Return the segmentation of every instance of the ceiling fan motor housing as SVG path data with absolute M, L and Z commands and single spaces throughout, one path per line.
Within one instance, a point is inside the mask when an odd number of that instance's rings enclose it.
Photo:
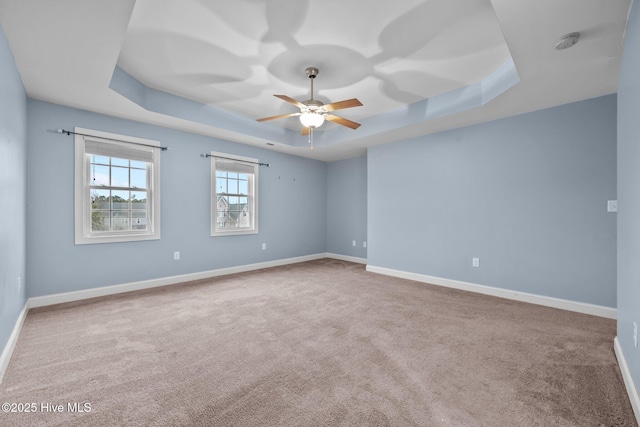
M 304 104 L 309 112 L 319 111 L 324 104 L 324 103 L 318 100 L 314 99 L 308 99 L 310 100 L 303 101 L 300 103 Z

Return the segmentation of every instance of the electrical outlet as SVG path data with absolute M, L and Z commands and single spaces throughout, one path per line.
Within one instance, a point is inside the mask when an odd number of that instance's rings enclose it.
M 638 348 L 638 338 L 637 323 L 635 322 L 633 322 L 633 333 L 634 347 Z
M 18 287 L 20 291 L 21 288 L 21 278 L 22 277 L 18 276 Z
M 262 243 L 262 250 L 266 250 L 267 248 L 267 247 L 266 243 Z
M 479 258 L 472 258 L 472 266 L 475 267 L 479 267 Z
M 367 248 L 367 242 L 365 241 L 363 241 L 363 248 Z
M 352 242 L 352 246 L 354 246 L 355 248 L 356 244 L 356 240 L 353 240 Z
M 174 254 L 174 260 L 180 260 L 180 253 L 179 251 L 175 251 Z
M 617 200 L 608 200 L 607 203 L 607 212 L 617 212 Z

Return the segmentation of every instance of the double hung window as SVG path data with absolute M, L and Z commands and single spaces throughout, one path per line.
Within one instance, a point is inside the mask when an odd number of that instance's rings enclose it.
M 211 236 L 219 236 L 258 233 L 257 185 L 258 181 L 258 160 L 249 158 L 220 153 L 211 153 L 212 180 L 211 209 Z
M 159 142 L 83 129 L 76 129 L 75 144 L 76 155 L 75 178 L 75 244 L 85 244 L 160 239 L 160 151 Z

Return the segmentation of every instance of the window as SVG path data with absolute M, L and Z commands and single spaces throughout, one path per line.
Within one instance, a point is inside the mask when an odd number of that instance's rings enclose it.
M 84 244 L 160 239 L 160 142 L 84 129 L 76 128 L 75 145 L 75 244 Z
M 211 236 L 220 236 L 244 234 L 258 234 L 258 204 L 257 199 L 258 177 L 258 160 L 226 154 L 212 152 L 211 162 L 212 172 L 211 217 Z

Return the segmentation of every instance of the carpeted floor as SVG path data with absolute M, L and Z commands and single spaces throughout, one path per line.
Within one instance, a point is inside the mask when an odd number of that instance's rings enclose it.
M 34 403 L 35 413 L 0 413 L 0 425 L 100 425 L 325 426 L 636 426 L 613 350 L 616 321 L 367 273 L 362 265 L 328 259 L 45 308 L 30 310 L 0 390 L 0 402 Z

